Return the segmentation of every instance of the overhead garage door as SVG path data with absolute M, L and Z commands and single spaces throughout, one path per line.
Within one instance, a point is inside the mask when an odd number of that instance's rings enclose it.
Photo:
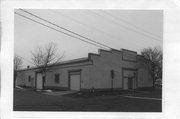
M 81 76 L 80 75 L 80 71 L 75 71 L 77 72 L 70 72 L 70 90 L 80 91 L 80 80 Z

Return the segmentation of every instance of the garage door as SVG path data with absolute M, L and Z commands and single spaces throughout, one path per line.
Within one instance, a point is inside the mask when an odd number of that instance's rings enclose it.
M 80 72 L 70 72 L 70 90 L 80 91 Z

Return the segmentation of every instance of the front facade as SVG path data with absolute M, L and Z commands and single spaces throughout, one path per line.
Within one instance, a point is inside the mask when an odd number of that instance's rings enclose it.
M 30 68 L 18 71 L 18 73 L 16 85 L 30 87 L 38 89 L 52 89 L 73 90 L 80 91 L 103 90 L 129 90 L 146 87 L 153 87 L 153 81 L 144 64 L 145 59 L 141 56 L 137 54 L 137 52 L 126 50 L 125 49 L 119 50 L 112 49 L 111 51 L 103 50 L 99 50 L 98 54 L 89 53 L 87 58 L 78 59 L 60 63 L 56 65 L 49 66 L 45 77 L 40 73 L 39 73 L 37 68 Z

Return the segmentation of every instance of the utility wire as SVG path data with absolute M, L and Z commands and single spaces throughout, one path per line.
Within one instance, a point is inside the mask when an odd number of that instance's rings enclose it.
M 95 12 L 93 12 L 89 10 L 87 11 L 89 12 L 96 15 L 96 16 L 100 16 L 101 17 L 107 21 L 110 21 L 110 23 L 113 23 L 120 26 L 124 28 L 132 31 L 145 36 L 151 38 L 153 40 L 157 40 L 155 41 L 161 42 L 161 41 L 157 39 L 142 32 L 140 32 L 136 30 L 130 28 L 126 26 L 124 26 L 120 24 L 119 23 L 114 21 L 114 20 L 107 19 L 107 18 Z
M 40 17 L 34 14 L 23 9 L 19 9 L 22 11 L 33 16 L 46 22 L 59 28 L 69 32 L 73 34 L 88 40 L 95 43 L 110 49 L 112 49 L 112 48 L 108 46 L 93 40 L 89 38 L 83 36 L 70 30 L 60 26 L 54 23 Z
M 88 27 L 92 29 L 102 33 L 103 34 L 107 36 L 113 40 L 119 41 L 120 40 L 116 39 L 118 38 L 108 32 L 106 32 L 91 25 L 88 25 L 79 21 L 79 20 L 73 18 L 63 14 L 59 12 L 57 13 L 62 15 L 60 16 L 64 16 L 66 18 L 70 19 L 75 22 L 85 26 L 86 27 Z M 135 44 L 129 41 L 130 40 L 120 39 L 124 41 L 122 42 L 127 42 L 137 46 L 139 46 L 139 44 Z M 113 39 L 112 38 L 113 36 Z
M 15 13 L 15 14 L 27 19 L 37 23 L 41 25 L 49 28 L 58 32 L 62 33 L 66 35 L 74 38 L 82 41 L 90 44 L 98 47 L 104 49 L 108 49 L 101 46 L 91 42 L 85 40 L 78 37 L 72 35 L 59 30 L 52 27 L 44 24 L 35 20 L 25 16 L 16 12 Z
M 124 19 L 117 17 L 102 10 L 101 12 L 102 12 L 107 15 L 111 17 L 119 20 L 132 26 L 136 29 L 138 29 L 143 32 L 148 34 L 149 35 L 153 35 L 151 36 L 158 37 L 158 38 L 160 37 L 156 35 L 151 33 L 152 32 L 149 32 L 140 27 L 133 24 L 129 22 Z

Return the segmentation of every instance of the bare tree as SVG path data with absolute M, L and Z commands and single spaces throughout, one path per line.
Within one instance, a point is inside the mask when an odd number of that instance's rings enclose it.
M 45 78 L 46 76 L 47 69 L 49 65 L 53 65 L 59 62 L 61 62 L 59 61 L 63 58 L 64 54 L 64 52 L 61 56 L 58 51 L 57 46 L 55 43 L 52 42 L 48 44 L 43 47 L 37 47 L 34 52 L 31 52 L 32 56 L 32 60 L 34 64 L 35 64 L 38 69 L 41 74 L 42 72 L 42 74 Z
M 18 70 L 22 67 L 23 62 L 22 59 L 22 58 L 16 55 L 14 57 L 14 89 L 16 85 L 17 71 Z
M 160 47 L 156 47 L 154 48 L 144 48 L 141 52 L 142 56 L 143 55 L 147 62 L 145 62 L 147 68 L 149 72 L 150 73 L 153 80 L 153 87 L 155 87 L 155 82 L 158 78 L 162 78 L 162 62 L 163 58 L 162 55 L 162 51 Z

